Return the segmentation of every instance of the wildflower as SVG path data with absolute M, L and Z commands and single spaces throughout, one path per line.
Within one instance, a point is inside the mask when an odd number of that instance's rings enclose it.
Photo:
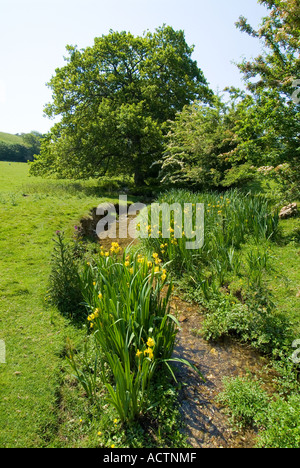
M 94 323 L 90 323 L 90 328 L 92 329 L 94 327 Z
M 125 265 L 124 263 L 125 267 L 127 267 L 131 264 L 130 263 L 129 261 L 125 261 Z
M 102 436 L 102 432 L 98 432 L 98 436 Z
M 159 258 L 158 257 L 158 253 L 153 253 L 152 257 L 155 259 Z
M 109 252 L 105 252 L 105 257 L 109 257 Z
M 139 359 L 142 354 L 143 354 L 139 349 L 136 354 L 136 355 Z
M 163 283 L 166 279 L 167 277 L 164 273 L 161 277 L 161 281 L 162 279 Z
M 112 445 L 111 446 L 112 449 L 116 447 L 115 446 L 114 444 Z
M 93 282 L 93 286 L 96 286 L 96 282 Z
M 114 421 L 114 424 L 117 424 L 118 422 L 118 420 L 116 418 Z
M 99 293 L 98 298 L 101 300 L 103 297 L 102 293 Z
M 148 261 L 148 268 L 152 268 L 153 265 L 151 261 Z
M 147 346 L 150 348 L 153 348 L 155 345 L 155 340 L 154 342 L 153 338 L 149 337 L 147 342 Z
M 148 348 L 148 349 L 144 351 L 144 354 L 145 356 L 148 355 L 149 359 L 152 360 L 154 356 L 153 351 L 151 348 Z
M 155 273 L 159 273 L 160 272 L 160 268 L 159 267 L 155 267 L 154 272 Z
M 130 268 L 129 272 L 130 270 L 130 274 L 133 274 L 134 272 L 134 268 L 132 268 L 134 267 Z

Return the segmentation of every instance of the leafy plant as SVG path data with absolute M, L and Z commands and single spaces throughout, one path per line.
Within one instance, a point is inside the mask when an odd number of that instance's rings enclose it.
M 48 291 L 46 297 L 48 301 L 59 309 L 61 313 L 76 322 L 82 321 L 86 315 L 85 309 L 83 303 L 83 297 L 81 287 L 78 262 L 76 258 L 78 249 L 76 243 L 72 245 L 66 241 L 62 232 L 57 231 L 54 241 L 55 245 L 51 261 L 51 271 Z
M 234 379 L 225 378 L 223 382 L 224 385 L 224 389 L 217 399 L 229 408 L 232 421 L 237 427 L 242 428 L 257 424 L 263 417 L 263 415 L 269 403 L 269 398 L 267 393 L 262 388 L 258 382 L 252 379 L 238 377 Z
M 165 285 L 169 274 L 158 255 L 153 253 L 152 261 L 137 253 L 129 253 L 125 251 L 122 256 L 120 246 L 113 242 L 110 251 L 101 250 L 100 254 L 85 264 L 81 273 L 81 288 L 88 314 L 89 329 L 92 335 L 96 352 L 97 369 L 108 392 L 107 401 L 115 408 L 122 422 L 132 421 L 150 409 L 147 405 L 150 384 L 155 373 L 166 367 L 174 376 L 170 363 L 175 360 L 189 365 L 200 374 L 196 368 L 184 360 L 172 359 L 172 356 L 179 324 L 176 318 L 170 314 L 169 301 L 173 284 Z M 71 355 L 71 363 L 79 380 L 93 399 L 96 389 L 88 387 L 92 379 L 86 379 Z M 111 370 L 107 376 L 107 368 Z

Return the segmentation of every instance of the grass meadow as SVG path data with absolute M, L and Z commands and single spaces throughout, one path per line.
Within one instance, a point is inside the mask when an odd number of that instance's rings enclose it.
M 0 447 L 42 447 L 50 445 L 57 435 L 61 417 L 59 404 L 66 342 L 67 337 L 73 339 L 75 343 L 82 337 L 83 332 L 77 329 L 46 303 L 45 298 L 50 270 L 50 259 L 53 249 L 52 240 L 57 229 L 64 230 L 67 236 L 72 237 L 74 226 L 90 209 L 102 201 L 100 197 L 86 195 L 82 186 L 71 186 L 64 182 L 33 179 L 28 176 L 28 168 L 27 164 L 0 162 L 0 250 L 1 254 L 0 267 L 0 339 L 4 340 L 6 345 L 6 365 L 0 365 Z M 77 420 L 81 432 L 82 428 L 78 421 L 83 418 L 79 413 Z

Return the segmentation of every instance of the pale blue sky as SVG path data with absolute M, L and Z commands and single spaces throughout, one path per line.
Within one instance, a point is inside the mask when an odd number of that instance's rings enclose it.
M 244 55 L 248 58 L 256 56 L 261 49 L 258 41 L 237 30 L 234 24 L 240 15 L 245 15 L 255 27 L 260 21 L 266 10 L 254 0 L 19 0 L 0 0 L 0 16 L 1 20 L 0 37 L 0 131 L 12 133 L 36 131 L 47 132 L 52 125 L 51 121 L 43 116 L 43 107 L 51 99 L 51 91 L 45 86 L 56 69 L 64 64 L 65 46 L 71 44 L 84 48 L 93 44 L 93 38 L 108 33 L 110 29 L 117 31 L 128 31 L 141 36 L 146 29 L 153 30 L 165 23 L 176 29 L 181 29 L 185 31 L 187 43 L 195 46 L 194 58 L 203 71 L 213 90 L 222 89 L 227 85 L 242 86 L 242 78 L 233 61 L 238 62 Z

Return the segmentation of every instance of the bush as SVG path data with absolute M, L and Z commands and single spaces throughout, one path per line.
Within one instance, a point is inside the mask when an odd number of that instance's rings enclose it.
M 224 391 L 219 396 L 218 400 L 229 408 L 233 423 L 240 428 L 244 428 L 248 426 L 252 426 L 260 422 L 269 403 L 269 399 L 267 393 L 263 390 L 258 382 L 244 378 L 239 377 L 234 379 L 224 379 Z
M 257 448 L 300 448 L 300 425 L 299 421 L 300 407 L 300 397 L 299 393 L 293 394 L 286 399 L 278 396 L 273 400 L 270 399 L 259 383 L 248 378 L 238 378 L 232 379 L 224 379 L 224 390 L 219 396 L 219 401 L 227 406 L 233 423 L 240 428 L 255 427 L 259 428 L 259 432 Z
M 86 316 L 86 311 L 83 302 L 83 298 L 80 279 L 78 262 L 76 257 L 77 253 L 77 248 L 76 244 L 71 245 L 65 241 L 63 232 L 57 231 L 56 236 L 54 240 L 55 244 L 54 251 L 52 255 L 51 266 L 51 272 L 49 282 L 49 288 L 46 298 L 52 305 L 56 306 L 61 313 L 68 318 L 76 322 L 82 321 Z
M 278 314 L 272 307 L 261 305 L 257 296 L 257 302 L 250 301 L 246 304 L 237 303 L 239 304 L 232 303 L 232 296 L 225 297 L 220 294 L 206 304 L 207 314 L 202 329 L 202 333 L 207 340 L 217 340 L 222 337 L 232 335 L 236 336 L 242 341 L 251 343 L 251 345 L 261 351 L 269 354 L 276 353 L 278 349 L 290 344 L 293 340 L 288 321 L 286 317 L 282 314 Z
M 260 435 L 258 443 L 258 448 L 300 448 L 300 424 L 299 420 L 300 408 L 300 394 L 293 394 L 286 400 L 279 398 L 275 401 L 271 402 L 261 419 L 265 429 Z

